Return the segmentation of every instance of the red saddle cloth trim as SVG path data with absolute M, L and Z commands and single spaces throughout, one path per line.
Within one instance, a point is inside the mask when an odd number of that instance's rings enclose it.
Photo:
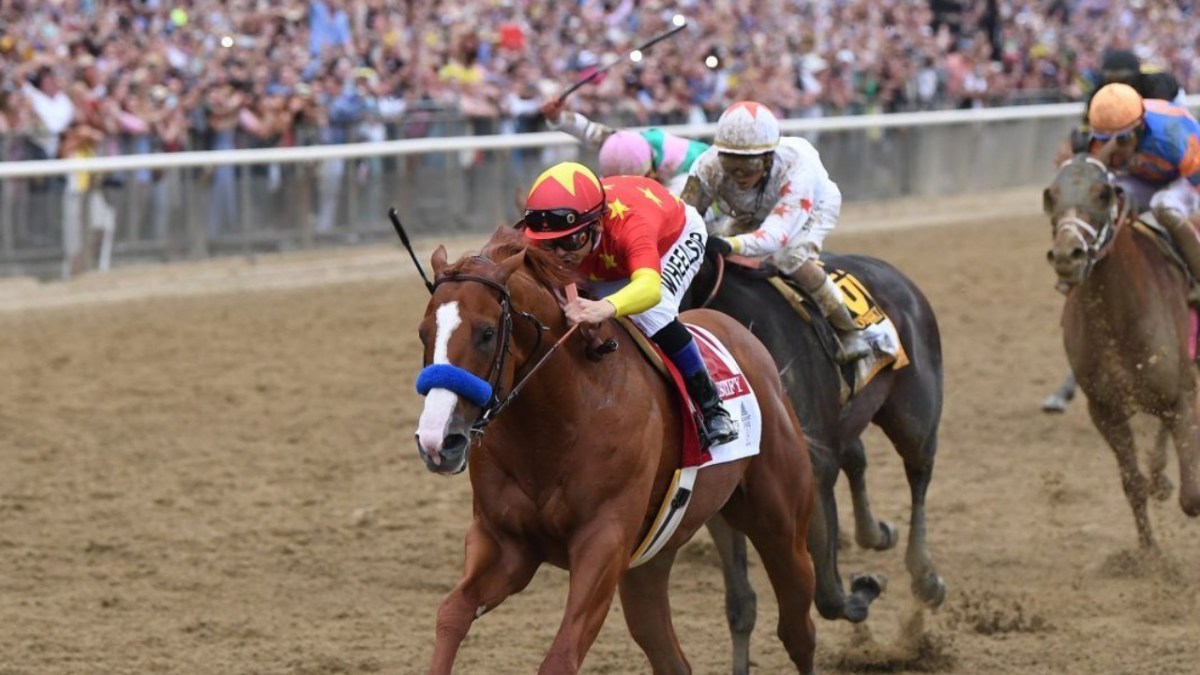
M 690 398 L 682 375 L 671 361 L 653 341 L 647 340 L 664 365 L 674 386 L 683 428 L 682 448 L 680 468 L 699 466 L 711 461 L 712 457 L 707 449 L 702 448 L 700 440 L 700 431 L 696 424 L 698 413 Z M 692 330 L 688 327 L 699 349 L 705 364 L 718 389 L 722 400 L 750 393 L 749 384 L 743 374 L 733 372 L 718 354 L 708 337 Z
M 693 405 L 687 391 L 682 375 L 672 362 L 653 341 L 647 340 L 654 350 L 669 375 L 668 382 L 674 386 L 682 428 L 680 468 L 699 466 L 711 460 L 711 454 L 701 446 L 700 431 L 696 424 L 698 412 Z
M 1197 343 L 1200 338 L 1200 315 L 1196 307 L 1189 307 L 1189 340 L 1188 344 L 1190 361 L 1196 361 L 1198 344 Z

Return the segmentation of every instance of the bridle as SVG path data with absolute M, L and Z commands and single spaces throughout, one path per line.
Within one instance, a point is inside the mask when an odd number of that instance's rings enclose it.
M 1055 239 L 1061 231 L 1066 231 L 1079 242 L 1086 253 L 1086 258 L 1083 276 L 1088 276 L 1097 263 L 1106 255 L 1129 208 L 1128 200 L 1118 196 L 1112 204 L 1107 218 L 1097 227 L 1078 215 L 1079 209 L 1075 207 L 1068 208 L 1063 214 L 1052 219 L 1052 232 Z M 1115 187 L 1113 174 L 1105 164 L 1098 159 L 1088 156 L 1083 160 L 1102 170 L 1107 184 Z M 1060 165 L 1060 170 L 1073 162 L 1079 161 L 1078 158 L 1072 158 Z
M 542 344 L 542 334 L 551 329 L 531 313 L 513 308 L 510 292 L 506 285 L 487 277 L 455 272 L 451 272 L 435 280 L 430 287 L 433 293 L 442 283 L 459 282 L 478 283 L 498 292 L 501 315 L 496 351 L 490 368 L 485 378 L 478 378 L 487 383 L 491 393 L 479 416 L 470 426 L 470 433 L 475 438 L 481 437 L 486 427 L 493 422 L 500 412 L 513 402 L 521 390 L 546 361 L 578 328 L 579 324 L 572 326 L 520 377 L 513 376 L 517 381 L 503 397 L 500 390 L 506 360 L 511 352 L 514 314 L 530 322 L 535 328 L 537 340 L 531 354 L 537 354 Z M 438 372 L 431 369 L 449 369 L 475 377 L 464 369 L 448 364 L 426 364 L 421 375 Z M 473 256 L 474 259 L 494 264 L 492 260 L 484 256 Z M 454 392 L 453 385 L 444 387 Z M 418 388 L 422 387 L 419 375 Z
M 439 285 L 450 282 L 469 282 L 478 283 L 498 292 L 501 311 L 500 337 L 497 343 L 497 350 L 486 378 L 480 378 L 462 368 L 448 364 L 425 364 L 417 379 L 417 391 L 423 395 L 435 387 L 443 387 L 463 396 L 465 389 L 473 389 L 472 384 L 481 384 L 488 389 L 486 400 L 472 401 L 480 404 L 481 414 L 468 428 L 474 440 L 481 438 L 486 427 L 513 401 L 524 386 L 549 358 L 582 324 L 571 326 L 516 382 L 507 395 L 501 397 L 498 392 L 507 357 L 511 352 L 514 313 L 533 324 L 538 339 L 531 354 L 536 354 L 541 346 L 543 333 L 551 329 L 531 313 L 516 309 L 512 305 L 510 292 L 506 285 L 487 277 L 451 271 L 430 283 L 394 207 L 388 209 L 388 216 L 431 296 Z M 494 265 L 495 261 L 480 254 L 472 258 Z

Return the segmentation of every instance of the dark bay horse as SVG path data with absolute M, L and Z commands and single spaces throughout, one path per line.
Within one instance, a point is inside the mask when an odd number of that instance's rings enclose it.
M 1053 225 L 1053 249 L 1047 254 L 1060 282 L 1069 285 L 1062 316 L 1063 338 L 1070 366 L 1088 400 L 1088 411 L 1096 427 L 1116 454 L 1125 495 L 1132 509 L 1141 547 L 1155 547 L 1147 510 L 1147 498 L 1151 493 L 1165 500 L 1172 486 L 1163 474 L 1166 464 L 1165 433 L 1173 439 L 1180 463 L 1180 504 L 1186 515 L 1200 515 L 1200 414 L 1197 409 L 1197 370 L 1188 352 L 1189 320 L 1184 275 L 1179 267 L 1171 263 L 1148 237 L 1137 234 L 1132 225 L 1133 215 L 1103 162 L 1079 154 L 1062 166 L 1044 193 L 1044 208 Z M 1151 461 L 1151 480 L 1140 471 L 1130 419 L 1140 411 L 1157 416 L 1164 430 Z
M 706 306 L 726 313 L 751 329 L 772 354 L 809 443 L 817 485 L 818 504 L 808 538 L 817 574 L 816 606 L 823 617 L 858 622 L 866 619 L 871 601 L 882 591 L 882 580 L 868 574 L 852 578 L 850 595 L 845 593 L 837 566 L 839 531 L 834 487 L 840 470 L 845 472 L 850 486 L 855 516 L 855 540 L 861 547 L 884 551 L 898 542 L 898 528 L 872 515 L 865 485 L 866 454 L 859 436 L 872 421 L 884 431 L 903 460 L 911 493 L 911 524 L 905 556 L 914 594 L 929 607 L 937 607 L 945 600 L 945 584 L 933 564 L 926 539 L 925 494 L 932 476 L 943 398 L 943 371 L 939 329 L 931 305 L 911 280 L 883 261 L 865 256 L 823 255 L 826 265 L 846 270 L 862 281 L 894 323 L 912 364 L 899 370 L 886 369 L 843 405 L 839 402 L 840 374 L 814 326 L 806 322 L 761 274 L 708 257 L 685 299 L 685 307 Z M 727 611 L 734 634 L 748 633 L 753 624 L 754 595 L 745 574 L 744 542 L 734 533 L 711 526 L 726 572 Z
M 717 513 L 754 543 L 775 590 L 780 609 L 778 634 L 800 673 L 812 672 L 816 630 L 810 614 L 815 577 L 805 544 L 812 503 L 811 468 L 803 435 L 769 354 L 750 332 L 724 315 L 709 311 L 688 312 L 683 318 L 716 334 L 744 369 L 763 412 L 762 444 L 758 456 L 701 468 L 682 524 L 656 558 L 631 570 L 630 559 L 668 492 L 680 455 L 682 425 L 674 395 L 624 331 L 611 324 L 601 328 L 619 343 L 617 351 L 594 363 L 585 353 L 585 342 L 574 336 L 555 352 L 556 340 L 567 332 L 558 292 L 570 280 L 550 253 L 526 247 L 517 231 L 499 228 L 481 254 L 450 263 L 440 246 L 431 259 L 436 278 L 420 332 L 427 368 L 441 368 L 446 384 L 428 390 L 417 434 L 418 452 L 432 472 L 451 475 L 468 468 L 473 492 L 473 521 L 467 533 L 464 574 L 439 607 L 430 673 L 448 675 L 471 623 L 526 586 L 542 562 L 569 570 L 569 588 L 561 626 L 538 672 L 544 674 L 577 673 L 619 590 L 629 631 L 658 675 L 691 673 L 672 628 L 667 589 L 676 550 Z

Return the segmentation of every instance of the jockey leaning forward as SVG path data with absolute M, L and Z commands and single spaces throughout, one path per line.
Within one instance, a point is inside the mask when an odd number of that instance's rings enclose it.
M 1134 52 L 1127 50 L 1110 50 L 1104 54 L 1098 76 L 1094 78 L 1085 99 L 1084 112 L 1081 122 L 1062 143 L 1056 156 L 1056 166 L 1062 164 L 1074 154 L 1087 151 L 1090 138 L 1090 130 L 1088 122 L 1088 112 L 1093 96 L 1107 84 L 1120 83 L 1131 86 L 1145 99 L 1160 99 L 1183 105 L 1184 91 L 1179 82 L 1171 73 L 1143 63 Z
M 597 323 L 614 317 L 628 316 L 631 322 L 660 347 L 682 373 L 688 392 L 704 417 L 704 442 L 711 447 L 735 440 L 739 432 L 722 404 L 717 390 L 691 334 L 678 319 L 680 301 L 702 262 L 707 237 L 705 225 L 699 214 L 650 178 L 638 176 L 610 176 L 601 181 L 585 165 L 565 161 L 544 171 L 535 181 L 527 197 L 523 223 L 525 237 L 531 244 L 554 252 L 564 266 L 575 270 L 588 281 L 598 300 L 577 298 L 564 308 L 569 323 Z
M 1125 84 L 1113 83 L 1101 88 L 1092 99 L 1088 112 L 1091 140 L 1090 151 L 1118 173 L 1117 181 L 1136 204 L 1149 205 L 1159 223 L 1170 233 L 1186 264 L 1193 279 L 1200 280 L 1200 240 L 1190 218 L 1200 210 L 1200 124 L 1184 107 L 1163 100 L 1145 99 L 1133 88 Z
M 551 99 L 539 107 L 551 129 L 564 131 L 593 147 L 599 148 L 598 166 L 601 176 L 620 175 L 645 176 L 656 180 L 677 195 L 682 189 L 694 160 L 710 147 L 705 143 L 680 137 L 652 128 L 636 132 L 615 129 L 590 120 L 582 114 L 563 109 L 563 104 L 556 99 Z
M 844 298 L 818 262 L 824 238 L 836 226 L 842 199 L 838 186 L 831 180 L 816 150 L 805 138 L 781 137 L 777 117 L 765 106 L 755 102 L 743 101 L 731 105 L 719 118 L 713 146 L 695 161 L 681 199 L 702 213 L 715 203 L 726 216 L 710 237 L 708 246 L 724 255 L 773 256 L 775 265 L 810 294 L 838 334 L 842 346 L 837 359 L 845 364 L 869 355 L 870 348 L 844 302 Z

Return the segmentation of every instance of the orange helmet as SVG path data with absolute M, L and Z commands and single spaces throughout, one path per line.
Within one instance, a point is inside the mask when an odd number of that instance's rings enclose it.
M 599 220 L 603 214 L 605 203 L 605 192 L 599 180 L 591 170 L 581 164 L 573 162 L 562 162 L 544 171 L 534 182 L 527 197 L 524 217 L 526 237 L 533 240 L 555 239 L 572 234 Z
M 1140 125 L 1144 112 L 1144 104 L 1141 95 L 1130 85 L 1119 83 L 1110 83 L 1098 90 L 1091 100 L 1088 110 L 1088 121 L 1093 138 L 1104 140 L 1127 132 Z

